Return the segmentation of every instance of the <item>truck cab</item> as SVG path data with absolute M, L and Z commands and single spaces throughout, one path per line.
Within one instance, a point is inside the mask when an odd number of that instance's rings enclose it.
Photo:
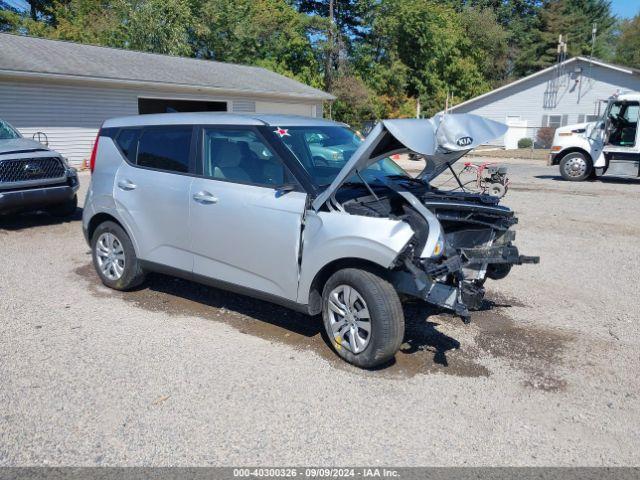
M 570 125 L 556 129 L 551 151 L 549 164 L 558 165 L 563 178 L 570 181 L 581 181 L 602 176 L 630 177 L 635 178 L 640 177 L 640 139 L 638 135 L 638 121 L 640 113 L 640 93 L 628 93 L 611 97 L 608 101 L 604 113 L 596 122 Z

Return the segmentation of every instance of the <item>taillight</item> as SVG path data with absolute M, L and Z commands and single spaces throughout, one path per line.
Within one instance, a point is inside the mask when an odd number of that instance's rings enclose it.
M 93 173 L 95 166 L 97 151 L 99 139 L 101 131 L 102 130 L 99 130 L 94 143 L 91 154 L 89 162 L 90 171 Z

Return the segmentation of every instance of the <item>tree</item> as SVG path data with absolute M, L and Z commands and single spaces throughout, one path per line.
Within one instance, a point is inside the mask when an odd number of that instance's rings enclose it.
M 540 27 L 534 36 L 534 40 L 528 49 L 522 55 L 521 62 L 523 66 L 522 73 L 527 74 L 552 65 L 556 60 L 556 54 L 559 35 L 563 35 L 568 47 L 568 56 L 590 55 L 592 48 L 592 28 L 595 23 L 599 32 L 593 51 L 594 56 L 599 58 L 608 59 L 610 55 L 613 28 L 615 24 L 615 18 L 612 13 L 609 0 L 546 0 L 540 13 Z
M 187 0 L 141 0 L 125 4 L 127 18 L 122 27 L 124 31 L 124 41 L 122 46 L 136 50 L 175 55 L 192 55 L 193 47 L 190 41 L 190 35 L 194 22 L 190 5 Z
M 320 70 L 318 59 L 309 39 L 310 32 L 317 28 L 317 21 L 299 12 L 282 0 L 239 0 L 232 2 L 225 0 L 206 0 L 201 6 L 196 14 L 200 21 L 197 27 L 197 51 L 199 56 L 229 62 L 260 65 L 315 86 L 320 86 Z
M 635 68 L 640 68 L 640 13 L 632 19 L 623 21 L 620 26 L 620 34 L 616 46 L 615 57 L 616 61 L 624 65 Z
M 419 98 L 425 114 L 431 115 L 444 108 L 447 94 L 451 92 L 456 100 L 462 100 L 486 91 L 489 87 L 482 75 L 481 69 L 476 62 L 477 58 L 470 54 L 472 48 L 460 15 L 452 7 L 428 0 L 385 0 L 380 3 L 373 15 L 372 33 L 367 37 L 370 45 L 368 54 L 376 66 L 369 67 L 375 72 L 371 77 L 381 77 L 380 69 L 393 67 L 397 71 L 404 70 L 403 81 L 405 98 Z M 380 94 L 379 87 L 372 85 Z
M 496 15 L 489 7 L 466 7 L 462 12 L 461 21 L 469 46 L 468 55 L 473 57 L 483 76 L 492 86 L 496 86 L 503 82 L 508 75 L 509 65 L 509 43 L 510 35 L 507 29 L 500 24 Z
M 55 3 L 50 12 L 51 16 L 55 19 L 55 27 L 50 27 L 39 33 L 50 38 L 66 40 L 82 43 L 94 44 L 108 46 L 121 46 L 126 43 L 121 28 L 127 12 L 123 5 L 115 4 L 109 0 L 67 0 L 69 1 Z M 28 30 L 30 34 L 39 34 L 33 27 Z

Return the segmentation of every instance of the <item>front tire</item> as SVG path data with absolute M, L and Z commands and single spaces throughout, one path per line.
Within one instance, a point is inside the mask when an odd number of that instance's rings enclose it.
M 336 271 L 329 279 L 323 288 L 323 321 L 327 335 L 336 353 L 348 362 L 362 368 L 372 368 L 390 361 L 399 349 L 404 335 L 404 316 L 401 303 L 397 293 L 391 284 L 379 276 L 364 270 L 350 268 Z
M 91 245 L 93 261 L 94 266 L 103 284 L 113 289 L 124 291 L 132 289 L 140 285 L 144 280 L 145 274 L 141 266 L 130 238 L 120 225 L 110 221 L 105 221 L 98 226 L 92 236 Z
M 572 181 L 583 181 L 590 177 L 593 170 L 592 160 L 580 152 L 572 152 L 563 157 L 559 165 L 561 175 L 565 180 Z

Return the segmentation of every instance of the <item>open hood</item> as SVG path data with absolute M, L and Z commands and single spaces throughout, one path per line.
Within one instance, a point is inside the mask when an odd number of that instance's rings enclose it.
M 427 165 L 418 177 L 428 181 L 437 176 L 468 152 L 478 146 L 503 135 L 507 129 L 506 125 L 471 114 L 446 114 L 427 119 L 406 119 L 384 120 L 377 124 L 347 162 L 334 180 L 313 202 L 313 208 L 317 210 L 336 192 L 339 187 L 353 175 L 381 159 L 398 153 L 414 153 L 425 159 Z

